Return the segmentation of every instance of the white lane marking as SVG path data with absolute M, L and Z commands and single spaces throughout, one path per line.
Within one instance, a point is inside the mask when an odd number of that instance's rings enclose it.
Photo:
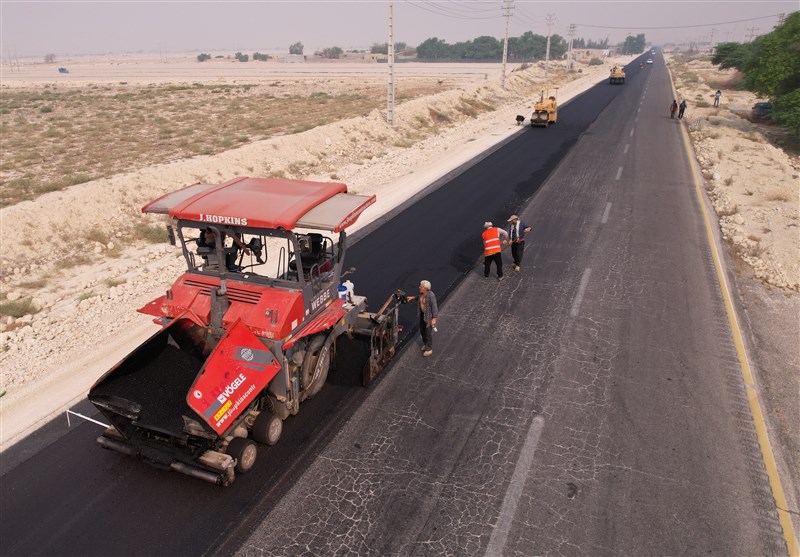
M 503 500 L 503 504 L 495 527 L 493 531 L 485 553 L 486 557 L 501 557 L 506 543 L 512 522 L 520 499 L 522 495 L 526 479 L 532 463 L 534 454 L 544 425 L 544 419 L 540 416 L 533 417 L 525 442 L 522 448 L 509 485 Z
M 611 202 L 608 202 L 601 220 L 602 224 L 604 224 L 607 222 L 612 204 Z
M 624 154 L 628 154 L 627 153 L 629 149 L 629 144 L 626 144 L 624 148 Z
M 588 283 L 591 272 L 591 268 L 587 268 L 584 272 L 582 276 L 581 281 L 578 292 L 572 305 L 570 312 L 571 316 L 577 316 L 579 308 L 583 298 L 586 287 Z
M 634 130 L 632 129 L 631 129 L 630 134 L 631 138 L 634 134 Z
M 623 169 L 623 168 L 621 165 L 618 169 L 616 176 L 616 180 L 619 180 L 621 176 Z
M 638 115 L 634 118 L 634 122 L 637 122 L 638 120 Z
M 640 108 L 637 109 L 637 114 L 640 113 Z

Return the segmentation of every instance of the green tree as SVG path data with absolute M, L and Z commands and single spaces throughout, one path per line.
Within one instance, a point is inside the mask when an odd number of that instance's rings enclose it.
M 467 41 L 461 41 L 448 46 L 444 58 L 455 59 L 464 59 L 469 48 L 469 45 Z
M 786 126 L 796 134 L 800 134 L 800 12 L 792 12 L 782 24 L 769 33 L 761 36 L 751 43 L 744 44 L 734 43 L 723 43 L 717 46 L 712 62 L 724 68 L 735 68 L 745 74 L 744 86 L 760 95 L 769 97 L 773 103 L 773 119 Z
M 263 54 L 259 52 L 255 52 L 252 56 L 253 60 L 258 61 L 266 61 L 272 58 L 273 57 L 267 54 Z
M 388 43 L 374 43 L 371 48 L 370 52 L 374 54 L 388 54 Z M 405 51 L 407 47 L 407 43 L 403 42 L 395 42 L 395 54 L 401 53 Z
M 197 56 L 197 61 L 199 62 L 203 62 L 209 59 L 211 59 L 211 55 L 206 53 L 202 53 Z
M 773 105 L 773 116 L 774 120 L 784 125 L 795 133 L 796 135 L 800 135 L 800 88 L 789 93 L 776 98 Z
M 530 31 L 526 31 L 519 37 L 514 40 L 509 39 L 509 51 L 512 55 L 513 59 L 518 60 L 531 61 L 537 59 L 544 59 L 546 50 L 546 44 L 547 38 L 538 34 L 534 34 Z M 553 42 L 551 39 L 551 47 Z
M 557 34 L 553 34 L 551 37 L 550 54 L 550 58 L 553 59 L 562 58 L 566 53 L 568 49 L 568 43 L 564 38 Z M 544 55 L 541 56 L 544 58 Z
M 233 56 L 240 62 L 248 62 L 249 60 L 249 55 L 241 53 L 242 52 L 238 52 Z
M 800 88 L 800 12 L 793 12 L 783 24 L 770 33 L 759 37 L 752 44 L 752 57 L 747 61 L 743 70 L 746 75 L 745 84 L 751 89 L 759 94 L 776 98 L 786 95 Z
M 473 59 L 502 59 L 503 43 L 494 37 L 490 36 L 481 36 L 471 41 L 466 57 Z
M 609 40 L 607 36 L 605 39 L 598 41 L 588 40 L 586 46 L 590 49 L 607 49 L 609 44 Z
M 417 48 L 417 58 L 425 60 L 433 60 L 446 58 L 450 57 L 449 46 L 444 40 L 439 39 L 436 37 L 432 37 L 422 42 Z
M 301 55 L 303 54 L 304 46 L 301 42 L 297 42 L 289 46 L 289 54 Z
M 322 58 L 333 59 L 339 59 L 340 55 L 344 52 L 339 46 L 335 46 L 333 47 L 325 48 L 320 54 Z
M 635 37 L 628 35 L 625 40 L 622 47 L 622 54 L 635 54 L 642 53 L 646 46 L 646 40 L 644 34 L 639 34 Z
M 715 48 L 715 53 L 712 59 L 712 63 L 718 65 L 723 69 L 735 68 L 741 71 L 752 57 L 752 51 L 749 45 L 733 42 L 719 43 Z

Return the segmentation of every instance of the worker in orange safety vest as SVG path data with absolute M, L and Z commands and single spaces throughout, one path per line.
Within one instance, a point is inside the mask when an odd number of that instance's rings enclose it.
M 484 247 L 484 277 L 489 279 L 491 265 L 493 261 L 496 265 L 497 279 L 503 280 L 502 257 L 501 252 L 503 246 L 508 243 L 508 232 L 502 228 L 494 227 L 491 222 L 484 222 L 484 231 L 482 235 Z

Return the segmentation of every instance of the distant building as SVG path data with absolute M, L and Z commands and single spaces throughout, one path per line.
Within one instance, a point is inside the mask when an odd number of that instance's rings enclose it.
M 365 55 L 366 59 L 372 62 L 388 62 L 388 54 L 378 53 L 366 53 Z
M 286 54 L 279 58 L 279 61 L 289 63 L 301 63 L 306 61 L 306 56 L 299 54 Z
M 573 52 L 573 59 L 576 61 L 583 61 L 587 62 L 593 58 L 603 58 L 609 55 L 609 49 L 588 49 L 584 48 L 578 49 L 574 48 L 572 52 Z

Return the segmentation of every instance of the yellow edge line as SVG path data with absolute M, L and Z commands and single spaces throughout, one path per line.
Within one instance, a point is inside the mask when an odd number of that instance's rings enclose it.
M 741 370 L 761 452 L 787 546 L 790 557 L 800 557 L 800 551 L 782 487 L 757 391 L 735 309 L 732 303 L 728 285 L 721 263 L 716 242 L 715 242 L 707 209 L 704 202 L 692 148 L 690 144 L 687 130 L 681 125 L 681 133 L 686 154 L 692 169 L 692 177 L 698 202 L 703 216 L 707 237 L 726 310 Z M 671 72 L 668 72 L 674 93 L 675 89 L 672 79 Z

